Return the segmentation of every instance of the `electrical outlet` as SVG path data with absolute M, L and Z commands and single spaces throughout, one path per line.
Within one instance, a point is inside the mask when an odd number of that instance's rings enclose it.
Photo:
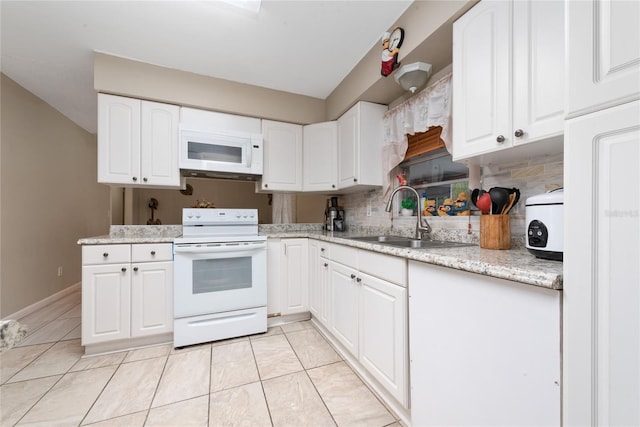
M 63 275 L 63 268 L 64 267 L 60 266 L 58 268 L 58 277 L 62 277 Z
M 372 215 L 372 210 L 371 201 L 368 201 L 367 204 L 366 212 L 366 216 L 369 217 Z

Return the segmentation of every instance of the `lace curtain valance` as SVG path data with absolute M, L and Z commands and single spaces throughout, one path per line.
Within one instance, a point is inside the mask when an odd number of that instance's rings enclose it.
M 383 195 L 387 193 L 390 188 L 391 179 L 390 173 L 404 158 L 408 144 L 406 134 L 412 135 L 418 132 L 423 132 L 433 126 L 442 126 L 441 138 L 444 142 L 447 149 L 451 153 L 451 84 L 452 76 L 451 72 L 428 88 L 401 104 L 386 112 L 383 119 L 384 135 L 382 151 L 383 171 Z

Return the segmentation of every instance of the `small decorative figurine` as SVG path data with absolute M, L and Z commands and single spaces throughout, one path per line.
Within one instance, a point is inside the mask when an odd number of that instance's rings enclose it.
M 404 38 L 404 30 L 400 27 L 395 27 L 391 33 L 385 32 L 382 37 L 382 44 L 383 48 L 381 56 L 381 75 L 385 77 L 391 74 L 399 65 L 398 58 L 398 54 Z
M 438 216 L 466 216 L 470 215 L 470 212 L 468 202 L 468 196 L 466 192 L 460 192 L 458 197 L 455 201 L 451 198 L 447 198 L 438 208 Z

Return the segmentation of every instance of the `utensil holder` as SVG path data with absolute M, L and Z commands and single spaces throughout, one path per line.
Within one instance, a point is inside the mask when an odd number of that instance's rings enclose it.
M 480 215 L 480 247 L 488 249 L 510 249 L 511 236 L 510 235 L 510 215 Z

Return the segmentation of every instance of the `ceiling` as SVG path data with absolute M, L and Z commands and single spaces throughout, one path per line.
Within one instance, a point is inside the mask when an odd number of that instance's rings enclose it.
M 323 99 L 327 98 L 356 65 L 411 4 L 412 0 L 339 0 L 323 1 L 301 0 L 292 1 L 263 0 L 259 12 L 255 14 L 235 8 L 218 0 L 147 1 L 15 1 L 2 0 L 0 4 L 1 32 L 1 68 L 3 73 L 91 133 L 96 133 L 97 99 L 93 84 L 93 51 L 204 75 Z

